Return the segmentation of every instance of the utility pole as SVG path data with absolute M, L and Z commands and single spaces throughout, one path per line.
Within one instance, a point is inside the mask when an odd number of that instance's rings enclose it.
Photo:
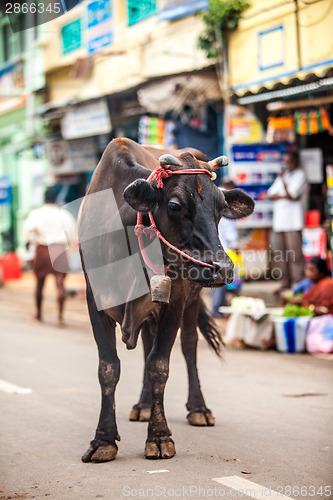
M 32 27 L 26 30 L 26 48 L 24 56 L 25 62 L 25 80 L 26 102 L 26 129 L 27 135 L 29 139 L 33 140 L 34 134 L 34 87 L 35 65 L 35 56 L 34 58 L 35 48 L 34 31 L 38 29 L 38 26 L 34 27 Z
M 295 12 L 296 32 L 296 44 L 297 56 L 298 70 L 301 70 L 302 64 L 301 44 L 300 35 L 299 15 L 299 11 L 298 0 L 294 0 L 295 8 Z

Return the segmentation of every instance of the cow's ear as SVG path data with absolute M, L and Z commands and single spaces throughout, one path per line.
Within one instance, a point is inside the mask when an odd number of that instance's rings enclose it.
M 224 190 L 223 192 L 226 202 L 223 213 L 223 216 L 229 219 L 238 219 L 243 218 L 249 216 L 253 212 L 255 205 L 253 199 L 240 189 L 233 189 L 229 190 Z
M 124 198 L 131 207 L 137 211 L 142 212 L 148 212 L 153 211 L 156 206 L 158 202 L 159 196 L 157 188 L 154 187 L 144 179 L 137 179 L 126 188 L 124 192 Z

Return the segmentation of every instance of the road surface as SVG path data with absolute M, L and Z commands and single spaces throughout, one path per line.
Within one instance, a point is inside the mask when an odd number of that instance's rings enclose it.
M 187 376 L 178 338 L 173 350 L 170 376 L 166 391 L 166 413 L 178 453 L 170 460 L 147 461 L 143 456 L 147 424 L 128 422 L 129 411 L 138 398 L 142 374 L 142 345 L 128 352 L 119 337 L 118 348 L 122 364 L 122 375 L 116 393 L 118 427 L 121 437 L 117 460 L 102 464 L 83 464 L 80 457 L 93 437 L 99 413 L 100 397 L 97 376 L 97 353 L 88 321 L 84 300 L 77 297 L 68 301 L 66 315 L 68 326 L 62 330 L 55 326 L 54 289 L 47 290 L 46 322 L 40 325 L 30 322 L 32 302 L 31 287 L 4 286 L 0 291 L 1 368 L 0 379 L 1 427 L 1 475 L 0 498 L 26 498 L 66 500 L 144 498 L 285 498 L 330 498 L 332 479 L 332 444 L 333 410 L 332 357 L 318 358 L 307 355 L 287 355 L 271 351 L 226 349 L 222 363 L 210 350 L 202 339 L 199 344 L 199 370 L 205 399 L 216 419 L 216 427 L 195 428 L 188 425 L 186 420 Z

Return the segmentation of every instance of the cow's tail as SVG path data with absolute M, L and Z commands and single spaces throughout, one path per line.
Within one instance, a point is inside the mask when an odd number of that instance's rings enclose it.
M 217 329 L 216 325 L 213 319 L 209 313 L 202 299 L 201 298 L 198 320 L 198 326 L 201 332 L 211 348 L 212 348 L 220 358 L 222 354 L 223 341 L 220 333 Z

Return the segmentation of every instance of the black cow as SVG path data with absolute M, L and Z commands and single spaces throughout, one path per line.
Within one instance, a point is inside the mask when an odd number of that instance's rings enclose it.
M 212 171 L 222 165 L 222 159 L 207 162 L 197 158 L 190 152 L 173 152 L 174 156 L 165 152 L 142 146 L 128 139 L 115 139 L 107 147 L 96 169 L 81 208 L 79 224 L 80 251 L 87 284 L 87 301 L 92 326 L 99 353 L 99 379 L 102 395 L 101 413 L 94 439 L 81 459 L 85 462 L 102 462 L 115 459 L 117 452 L 116 440 L 120 439 L 117 431 L 114 394 L 120 373 L 120 362 L 116 350 L 115 329 L 118 322 L 122 332 L 122 339 L 130 350 L 136 346 L 139 333 L 142 333 L 146 354 L 145 384 L 139 404 L 134 407 L 131 416 L 135 420 L 140 418 L 140 411 L 151 403 L 151 407 L 145 451 L 146 458 L 169 458 L 175 455 L 175 446 L 164 413 L 163 401 L 165 385 L 168 377 L 170 354 L 178 329 L 182 329 L 182 347 L 187 362 L 189 377 L 189 396 L 187 407 L 194 417 L 209 425 L 214 423 L 201 393 L 196 367 L 197 324 L 217 349 L 218 337 L 200 299 L 201 287 L 223 286 L 233 280 L 233 263 L 224 251 L 218 236 L 217 225 L 222 216 L 235 219 L 250 215 L 254 208 L 254 201 L 239 189 L 222 192 L 212 182 Z M 143 269 L 137 237 L 146 250 L 151 245 L 153 230 L 148 228 L 153 220 L 162 237 L 161 250 L 161 265 L 172 283 L 169 303 L 153 302 L 149 289 L 149 262 L 140 274 L 138 268 Z M 135 235 L 131 230 L 136 225 L 138 212 L 142 215 L 141 224 L 137 224 Z M 146 181 L 157 168 L 160 176 Z M 108 276 L 109 264 L 119 270 Z

